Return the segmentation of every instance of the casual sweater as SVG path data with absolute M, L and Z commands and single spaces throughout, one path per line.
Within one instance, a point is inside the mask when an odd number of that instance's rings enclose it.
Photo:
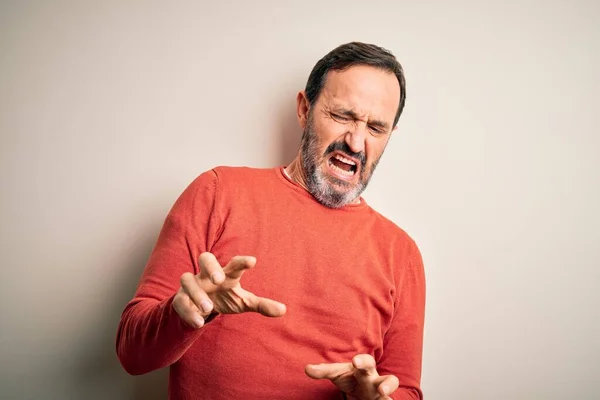
M 420 384 L 425 294 L 424 270 L 420 254 L 413 240 L 401 229 L 368 206 L 364 200 L 338 209 L 329 209 L 319 203 L 304 189 L 289 179 L 282 168 L 258 169 L 235 167 L 218 167 L 202 174 L 191 183 L 177 200 L 168 215 L 133 298 L 126 306 L 119 325 L 116 344 L 118 356 L 124 368 L 131 374 L 141 374 L 170 365 L 169 398 L 174 400 L 209 399 L 291 399 L 298 400 L 341 399 L 341 393 L 330 381 L 307 378 L 303 370 L 306 364 L 349 362 L 354 355 L 367 353 L 374 356 L 379 374 L 395 374 L 401 386 L 391 397 L 395 399 L 422 399 Z M 171 305 L 180 285 L 180 276 L 186 272 L 199 273 L 198 256 L 205 251 L 213 253 L 223 267 L 235 255 L 253 255 L 258 263 L 241 277 L 241 287 L 260 296 L 276 300 L 287 305 L 287 314 L 278 318 L 270 318 L 254 313 L 219 315 L 200 329 L 192 328 L 182 321 Z

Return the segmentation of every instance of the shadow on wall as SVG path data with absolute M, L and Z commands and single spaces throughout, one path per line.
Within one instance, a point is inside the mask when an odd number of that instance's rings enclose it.
M 122 255 L 117 259 L 124 260 L 121 268 L 123 272 L 118 286 L 112 288 L 112 293 L 106 293 L 107 304 L 102 308 L 103 312 L 97 316 L 97 322 L 90 335 L 84 340 L 83 349 L 77 353 L 83 355 L 78 365 L 73 381 L 74 387 L 69 392 L 77 397 L 71 398 L 131 400 L 163 400 L 167 398 L 168 369 L 165 369 L 141 376 L 131 376 L 126 373 L 117 359 L 115 345 L 117 328 L 122 311 L 127 303 L 133 296 L 139 280 L 154 245 L 161 226 L 164 220 L 164 216 L 157 216 L 153 221 L 137 221 L 143 228 L 138 231 L 146 233 L 129 246 L 128 255 Z
M 112 293 L 106 293 L 106 299 L 112 299 L 112 304 L 106 304 L 103 313 L 99 315 L 95 329 L 91 328 L 92 333 L 84 341 L 84 349 L 78 354 L 85 354 L 77 366 L 77 371 L 74 377 L 77 395 L 87 399 L 103 399 L 107 398 L 129 400 L 165 400 L 168 396 L 168 368 L 140 376 L 130 376 L 122 368 L 116 356 L 115 345 L 116 333 L 121 314 L 127 302 L 132 298 L 141 275 L 152 250 L 165 217 L 164 215 L 156 215 L 153 221 L 137 221 L 145 228 L 139 230 L 146 233 L 129 247 L 129 254 L 120 257 L 124 264 L 121 268 L 124 272 L 118 287 L 114 287 Z M 296 156 L 301 136 L 295 113 L 295 101 L 288 97 L 285 101 L 277 102 L 280 106 L 279 114 L 280 140 L 279 153 L 273 158 L 281 165 L 287 165 Z
M 297 120 L 296 107 L 296 102 L 294 96 L 286 96 L 286 100 L 280 102 L 282 108 L 279 110 L 280 122 L 280 129 L 279 138 L 281 146 L 278 161 L 280 165 L 288 165 L 296 156 L 298 152 L 301 140 L 302 132 Z

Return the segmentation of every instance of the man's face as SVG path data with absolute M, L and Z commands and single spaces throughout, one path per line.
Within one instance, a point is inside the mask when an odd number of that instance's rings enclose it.
M 323 205 L 333 208 L 339 208 L 356 200 L 365 189 L 387 144 L 393 129 L 393 124 L 400 97 L 400 86 L 394 74 L 368 66 L 356 66 L 343 71 L 329 71 L 326 82 L 315 104 L 302 116 L 302 105 L 300 101 L 308 102 L 304 96 L 299 96 L 299 112 L 304 130 L 301 147 L 301 162 L 306 175 L 306 183 L 309 191 Z

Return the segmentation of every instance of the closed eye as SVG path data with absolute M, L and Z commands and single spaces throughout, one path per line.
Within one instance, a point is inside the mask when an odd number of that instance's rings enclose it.
M 369 129 L 373 132 L 377 134 L 383 134 L 387 131 L 385 129 L 379 126 L 371 125 L 369 125 Z
M 352 119 L 348 117 L 343 115 L 332 113 L 330 114 L 333 119 L 339 122 L 343 122 L 343 123 L 352 121 L 350 120 Z

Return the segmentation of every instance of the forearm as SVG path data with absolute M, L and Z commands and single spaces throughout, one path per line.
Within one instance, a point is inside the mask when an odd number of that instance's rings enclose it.
M 168 366 L 178 361 L 181 357 L 200 335 L 202 329 L 197 330 L 184 323 L 171 305 L 173 296 L 162 301 L 151 299 L 141 299 L 137 298 L 130 302 L 122 314 L 118 329 L 116 348 L 118 357 L 122 365 L 127 372 L 134 375 L 142 374 Z

